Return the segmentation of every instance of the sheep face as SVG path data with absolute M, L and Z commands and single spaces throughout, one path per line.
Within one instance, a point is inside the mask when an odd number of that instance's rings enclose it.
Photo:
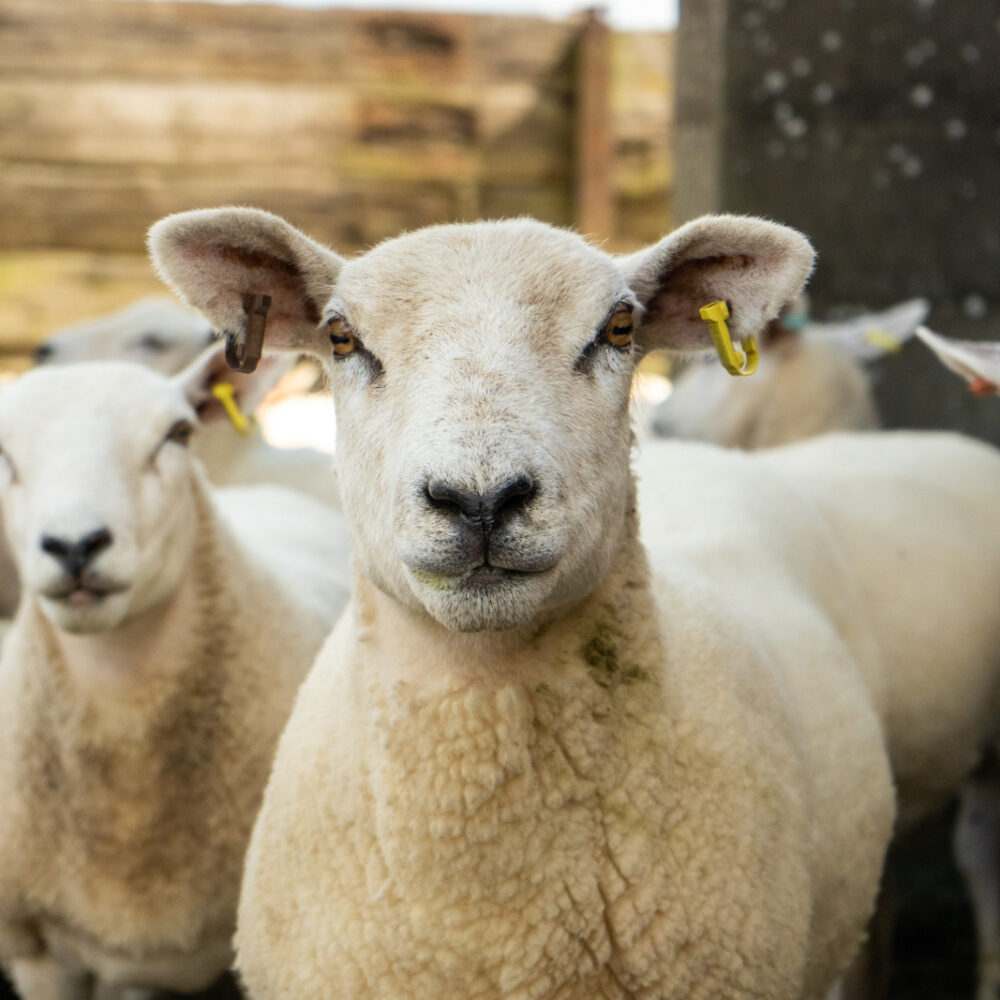
M 37 346 L 34 359 L 40 364 L 63 364 L 99 360 L 116 360 L 131 361 L 145 365 L 163 374 L 174 374 L 189 365 L 213 339 L 212 329 L 204 319 L 168 300 L 154 298 L 142 300 L 118 312 L 79 324 L 54 334 Z
M 96 363 L 31 371 L 0 394 L 0 492 L 5 522 L 25 591 L 37 600 L 44 614 L 56 628 L 79 633 L 109 630 L 164 602 L 176 589 L 191 553 L 197 524 L 193 478 L 196 467 L 185 445 L 196 418 L 183 383 L 163 378 L 135 364 Z
M 711 217 L 692 223 L 645 251 L 616 260 L 574 234 L 529 220 L 432 227 L 386 243 L 349 263 L 273 215 L 248 208 L 181 213 L 163 220 L 150 232 L 150 247 L 157 270 L 237 345 L 247 343 L 246 296 L 269 295 L 268 347 L 310 351 L 326 361 L 338 415 L 338 464 L 345 509 L 352 522 L 359 567 L 384 591 L 456 631 L 500 630 L 529 625 L 584 597 L 607 570 L 622 537 L 630 504 L 628 397 L 634 358 L 630 327 L 644 347 L 706 347 L 711 341 L 697 309 L 718 298 L 731 302 L 733 336 L 741 340 L 759 329 L 799 292 L 811 268 L 812 250 L 801 235 L 770 223 L 734 217 Z
M 328 353 L 329 378 L 338 413 L 338 466 L 345 507 L 355 529 L 358 558 L 377 585 L 411 607 L 423 608 L 450 629 L 510 629 L 583 597 L 606 571 L 619 542 L 630 500 L 628 399 L 633 365 L 632 343 L 611 344 L 606 329 L 619 306 L 618 327 L 626 330 L 635 301 L 614 262 L 573 234 L 525 223 L 466 231 L 460 240 L 447 228 L 426 230 L 387 244 L 345 267 L 321 320 L 335 338 L 351 337 L 353 350 Z

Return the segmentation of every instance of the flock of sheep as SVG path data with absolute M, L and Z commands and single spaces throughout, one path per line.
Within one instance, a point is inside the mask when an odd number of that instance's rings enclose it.
M 996 824 L 984 823 L 994 791 L 975 769 L 1000 735 L 1000 453 L 949 433 L 836 433 L 774 448 L 793 438 L 875 424 L 866 380 L 828 331 L 787 338 L 775 324 L 809 278 L 814 256 L 806 238 L 782 225 L 736 216 L 702 217 L 632 256 L 612 257 L 573 233 L 528 220 L 428 227 L 347 261 L 275 216 L 249 208 L 171 215 L 150 230 L 151 256 L 161 277 L 206 319 L 155 300 L 46 341 L 34 369 L 0 391 L 0 499 L 10 551 L 0 573 L 8 613 L 0 675 L 0 964 L 22 1000 L 135 1000 L 203 989 L 233 964 L 253 1000 L 672 1000 L 864 996 L 859 966 L 889 840 L 966 794 L 959 844 L 979 913 L 982 1000 L 998 995 Z M 231 430 L 217 386 L 230 384 L 247 410 L 285 369 L 280 356 L 321 358 L 337 408 L 336 473 L 314 452 L 282 452 Z M 657 421 L 673 436 L 713 438 L 725 446 L 655 438 L 635 447 L 629 397 L 640 352 L 710 346 L 700 306 L 725 300 L 735 341 L 772 331 L 757 377 L 738 381 L 696 364 Z M 927 307 L 915 302 L 840 332 L 856 346 L 913 332 Z M 972 348 L 951 366 L 989 391 Z

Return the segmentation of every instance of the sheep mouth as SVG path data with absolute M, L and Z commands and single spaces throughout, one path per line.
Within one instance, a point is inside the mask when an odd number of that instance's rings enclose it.
M 486 562 L 460 573 L 445 573 L 414 569 L 410 570 L 419 582 L 436 590 L 447 590 L 455 592 L 466 592 L 485 591 L 538 578 L 552 567 L 540 569 L 516 569 L 499 567 Z
M 92 581 L 76 579 L 68 581 L 42 592 L 46 598 L 77 608 L 91 607 L 100 603 L 109 596 L 123 592 L 129 588 L 127 584 L 111 581 Z
M 512 581 L 516 582 L 524 578 L 537 575 L 537 571 L 510 569 L 495 566 L 488 563 L 474 568 L 459 578 L 459 585 L 465 589 L 487 589 L 496 585 Z

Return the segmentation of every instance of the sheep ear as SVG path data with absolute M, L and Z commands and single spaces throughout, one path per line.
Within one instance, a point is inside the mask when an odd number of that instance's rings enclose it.
M 646 310 L 636 335 L 646 349 L 697 350 L 713 346 L 707 326 L 698 310 L 712 301 L 725 300 L 730 308 L 729 328 L 733 339 L 744 341 L 777 316 L 782 306 L 798 295 L 812 271 L 814 253 L 807 239 L 794 229 L 754 218 L 724 215 L 703 217 L 685 225 L 651 247 L 619 259 L 619 263 L 634 293 Z
M 1000 342 L 957 340 L 943 337 L 922 326 L 917 326 L 915 333 L 935 354 L 943 365 L 965 379 L 974 394 L 982 396 L 993 395 L 1000 391 Z
M 173 377 L 203 423 L 232 418 L 221 401 L 214 394 L 215 387 L 224 383 L 232 386 L 231 397 L 236 406 L 245 417 L 249 417 L 272 388 L 297 362 L 297 355 L 287 354 L 264 357 L 254 372 L 249 374 L 232 371 L 226 363 L 223 342 L 216 342 L 204 351 L 182 371 Z
M 259 335 L 263 334 L 264 349 L 304 351 L 323 356 L 328 345 L 317 325 L 344 260 L 279 217 L 257 209 L 227 208 L 179 213 L 162 219 L 149 230 L 148 244 L 154 267 L 165 282 L 208 318 L 230 346 L 230 354 L 260 357 Z

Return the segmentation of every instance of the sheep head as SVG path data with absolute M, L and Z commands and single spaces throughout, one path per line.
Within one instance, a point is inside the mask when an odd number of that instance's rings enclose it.
M 138 362 L 164 374 L 174 374 L 192 362 L 214 339 L 213 331 L 204 318 L 166 298 L 142 299 L 117 312 L 75 324 L 52 334 L 36 348 L 35 357 L 38 364 L 63 364 L 97 360 L 121 360 Z
M 34 598 L 55 628 L 77 633 L 107 631 L 165 602 L 176 589 L 189 562 L 197 531 L 196 480 L 202 472 L 186 445 L 197 424 L 196 408 L 204 401 L 206 376 L 219 350 L 213 348 L 180 375 L 168 379 L 138 364 L 108 361 L 31 370 L 0 393 L 0 503 L 26 597 Z
M 253 209 L 222 209 L 169 216 L 151 229 L 150 248 L 159 274 L 221 329 L 239 337 L 246 295 L 270 295 L 267 347 L 311 351 L 326 362 L 338 418 L 337 460 L 346 511 L 352 523 L 359 565 L 377 586 L 414 610 L 425 611 L 451 630 L 476 631 L 522 627 L 582 599 L 606 573 L 622 541 L 632 497 L 628 403 L 637 346 L 699 348 L 711 343 L 697 309 L 716 298 L 733 305 L 732 331 L 740 339 L 754 333 L 798 293 L 812 266 L 812 250 L 793 230 L 757 220 L 722 217 L 697 220 L 644 252 L 616 259 L 574 234 L 529 219 L 431 227 L 382 244 L 348 262 L 276 217 Z

